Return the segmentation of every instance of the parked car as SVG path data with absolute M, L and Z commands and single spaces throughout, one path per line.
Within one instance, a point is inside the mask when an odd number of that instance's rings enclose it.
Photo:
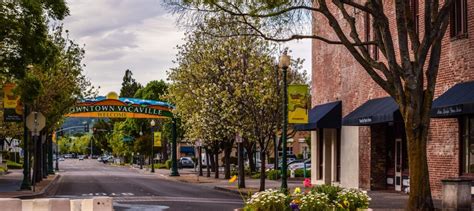
M 80 160 L 84 160 L 84 155 L 79 155 L 78 158 Z
M 191 157 L 181 157 L 178 163 L 178 167 L 180 168 L 191 167 L 189 168 L 194 168 L 194 163 Z
M 306 164 L 306 169 L 310 169 L 311 167 L 311 161 L 312 160 L 308 159 L 302 162 L 297 162 L 293 163 L 287 167 L 289 168 L 287 169 L 291 170 L 304 169 L 304 168 Z
M 64 161 L 65 159 L 63 157 L 59 157 L 58 161 L 59 160 L 60 161 Z

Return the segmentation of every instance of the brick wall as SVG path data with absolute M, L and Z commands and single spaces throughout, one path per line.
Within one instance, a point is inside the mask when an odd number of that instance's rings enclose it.
M 312 41 L 312 106 L 341 99 L 343 116 L 349 113 L 369 99 L 381 97 L 388 95 L 377 85 L 373 82 L 369 76 L 353 58 L 343 46 L 327 44 L 317 40 Z M 429 142 L 427 147 L 431 186 L 435 197 L 439 197 L 441 186 L 440 179 L 453 176 L 459 176 L 459 140 L 457 119 L 433 119 L 430 125 Z M 453 40 L 449 37 L 449 28 L 443 41 L 443 49 L 435 95 L 439 96 L 457 83 L 474 80 L 474 1 L 468 0 L 468 38 Z M 361 126 L 359 141 L 360 187 L 366 189 L 370 188 L 370 167 L 371 159 L 369 150 L 370 142 L 370 128 Z M 337 40 L 324 17 L 315 13 L 313 20 L 313 33 L 333 40 Z M 394 16 L 394 1 L 385 1 L 386 14 Z M 420 0 L 420 23 L 420 34 L 422 34 L 424 22 L 423 16 L 424 1 Z M 363 28 L 363 14 L 361 11 L 356 17 L 361 35 Z M 390 19 L 391 30 L 396 37 L 395 20 Z M 397 43 L 396 38 L 393 43 Z

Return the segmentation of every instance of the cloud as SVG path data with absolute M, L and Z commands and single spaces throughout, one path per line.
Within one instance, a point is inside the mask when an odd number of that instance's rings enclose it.
M 85 73 L 91 80 L 94 86 L 101 86 L 100 94 L 104 95 L 110 91 L 120 91 L 123 74 L 126 69 L 132 70 L 134 77 L 143 85 L 152 80 L 167 79 L 166 71 L 175 66 L 172 62 L 177 54 L 176 46 L 183 44 L 184 33 L 175 24 L 176 19 L 163 8 L 160 0 L 68 0 L 68 5 L 70 9 L 70 16 L 65 19 L 64 26 L 70 33 L 70 38 L 79 44 L 85 44 L 86 54 L 83 62 L 86 64 Z M 310 73 L 311 64 L 310 60 L 311 42 L 307 41 L 286 43 L 293 51 L 292 56 L 307 58 L 304 67 Z

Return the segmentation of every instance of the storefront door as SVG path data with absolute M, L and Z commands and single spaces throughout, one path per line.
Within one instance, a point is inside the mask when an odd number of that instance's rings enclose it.
M 401 191 L 402 189 L 402 159 L 403 161 L 402 152 L 403 152 L 402 147 L 402 139 L 396 139 L 395 142 L 395 190 L 397 191 Z

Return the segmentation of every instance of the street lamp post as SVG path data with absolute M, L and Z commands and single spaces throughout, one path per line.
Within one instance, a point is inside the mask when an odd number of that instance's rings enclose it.
M 153 173 L 155 172 L 154 163 L 154 128 L 155 124 L 156 124 L 154 120 L 151 120 L 150 124 L 151 126 L 152 135 L 152 139 L 151 156 L 151 172 Z
M 26 120 L 28 109 L 26 105 L 24 105 L 23 118 L 24 127 L 23 129 L 24 134 L 23 143 L 24 147 L 23 154 L 23 178 L 21 186 L 22 191 L 23 190 L 29 190 L 31 186 L 31 182 L 30 177 L 31 177 L 30 170 L 30 161 L 28 135 L 28 130 L 26 126 Z
M 176 120 L 174 117 L 172 120 L 172 169 L 170 175 L 171 176 L 180 176 L 178 172 L 177 163 L 177 135 Z
M 144 156 L 139 154 L 141 153 L 138 153 L 138 157 L 140 165 L 140 169 L 143 169 L 143 161 L 142 156 Z M 140 132 L 140 136 L 143 136 L 143 132 L 141 130 Z
M 290 56 L 287 55 L 286 49 L 280 57 L 279 66 L 281 69 L 282 67 L 283 85 L 283 115 L 282 138 L 282 168 L 281 172 L 282 176 L 281 183 L 281 187 L 282 191 L 287 192 L 288 188 L 287 181 L 287 148 L 286 150 L 287 142 L 287 126 L 288 122 L 287 117 L 288 102 L 287 89 L 287 72 L 288 68 L 290 65 Z
M 238 148 L 238 188 L 245 188 L 245 178 L 244 165 L 243 146 L 243 140 L 241 135 L 239 134 L 236 135 L 236 140 Z

